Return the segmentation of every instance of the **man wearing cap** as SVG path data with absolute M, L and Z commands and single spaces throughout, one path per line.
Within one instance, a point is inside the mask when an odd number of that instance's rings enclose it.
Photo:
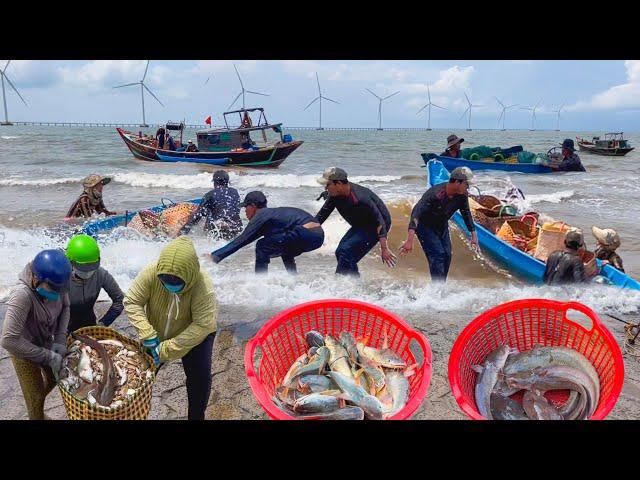
M 73 218 L 80 217 L 89 218 L 94 213 L 109 215 L 116 215 L 116 212 L 109 211 L 104 204 L 102 195 L 103 187 L 111 181 L 111 177 L 105 177 L 95 174 L 91 174 L 83 179 L 83 186 L 84 190 L 80 197 L 76 200 L 67 213 L 66 218 Z
M 472 171 L 467 167 L 458 167 L 451 172 L 449 182 L 436 185 L 427 190 L 411 212 L 407 239 L 399 251 L 402 256 L 412 251 L 413 247 L 414 236 L 417 235 L 428 261 L 431 276 L 432 280 L 446 281 L 452 257 L 452 251 L 448 225 L 448 221 L 455 212 L 459 210 L 471 235 L 471 245 L 478 250 L 478 239 L 468 201 L 468 189 L 473 176 Z
M 195 144 L 194 144 L 192 140 L 189 140 L 185 151 L 188 152 L 197 152 L 199 151 Z
M 242 222 L 240 216 L 240 197 L 237 190 L 229 186 L 229 176 L 227 172 L 223 170 L 219 170 L 214 172 L 212 180 L 214 188 L 205 194 L 198 208 L 182 229 L 181 233 L 186 234 L 204 217 L 205 219 L 205 231 L 209 234 L 222 239 L 229 240 L 238 235 L 242 230 Z
M 562 144 L 562 153 L 563 159 L 560 164 L 556 166 L 550 164 L 549 167 L 556 171 L 565 171 L 586 172 L 586 171 L 580 160 L 579 156 L 575 153 L 574 142 L 572 139 L 565 139 Z
M 543 278 L 544 282 L 548 285 L 559 285 L 571 283 L 580 283 L 588 281 L 581 255 L 585 248 L 583 236 L 581 232 L 577 230 L 571 230 L 566 234 L 564 242 L 565 249 L 554 252 L 548 257 Z
M 596 258 L 602 260 L 603 265 L 608 264 L 620 271 L 624 273 L 623 263 L 621 257 L 616 252 L 616 250 L 621 244 L 619 236 L 615 230 L 611 229 L 601 229 L 595 226 L 592 227 L 592 232 L 598 243 L 595 252 Z
M 447 136 L 447 147 L 445 151 L 440 155 L 453 158 L 460 158 L 460 153 L 461 143 L 464 142 L 464 138 L 459 138 L 454 134 Z
M 381 247 L 381 256 L 383 263 L 391 267 L 395 266 L 396 257 L 389 249 L 387 243 L 387 235 L 391 227 L 391 216 L 385 204 L 377 195 L 367 188 L 348 181 L 347 172 L 337 167 L 330 167 L 323 173 L 323 177 L 317 180 L 320 184 L 325 186 L 328 197 L 316 216 L 317 221 L 322 224 L 336 208 L 351 227 L 342 238 L 336 251 L 337 263 L 336 274 L 352 275 L 359 276 L 358 263 L 379 241 Z
M 249 222 L 247 226 L 241 234 L 230 243 L 212 253 L 212 260 L 217 263 L 249 244 L 260 238 L 256 244 L 255 253 L 255 273 L 266 273 L 271 258 L 281 257 L 286 270 L 290 273 L 297 273 L 295 257 L 307 252 L 320 248 L 324 240 L 324 231 L 315 218 L 305 211 L 294 207 L 287 207 L 267 208 L 267 200 L 263 193 L 259 191 L 248 192 L 240 206 L 245 208 L 245 213 Z

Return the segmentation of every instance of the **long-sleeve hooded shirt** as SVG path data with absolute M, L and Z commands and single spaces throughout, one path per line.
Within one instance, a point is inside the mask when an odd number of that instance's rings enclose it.
M 101 320 L 105 325 L 110 325 L 120 314 L 124 308 L 123 302 L 124 294 L 117 283 L 108 271 L 101 267 L 94 275 L 86 280 L 81 279 L 72 274 L 69 293 L 70 307 L 70 312 L 69 331 L 73 331 L 84 325 L 96 323 L 96 318 L 94 310 L 94 306 L 102 289 L 104 289 L 112 300 L 112 305 L 104 315 Z
M 418 223 L 435 230 L 441 233 L 448 228 L 448 221 L 459 209 L 467 228 L 471 233 L 475 228 L 469 206 L 467 195 L 456 195 L 449 197 L 446 192 L 446 183 L 442 183 L 429 188 L 414 207 L 412 211 L 408 229 L 411 230 L 416 230 Z
M 552 253 L 547 260 L 545 271 L 543 277 L 544 282 L 549 285 L 558 285 L 572 283 L 581 283 L 587 281 L 587 277 L 582 260 L 576 253 L 572 253 L 560 250 Z
M 55 301 L 46 300 L 39 295 L 32 286 L 32 279 L 31 262 L 23 270 L 19 276 L 19 282 L 13 289 L 7 303 L 7 309 L 1 336 L 1 345 L 13 356 L 45 366 L 51 362 L 53 354 L 51 350 L 53 343 L 65 344 L 69 319 L 69 298 L 67 293 L 61 294 L 60 299 Z
M 350 183 L 351 189 L 349 196 L 339 197 L 328 197 L 316 216 L 317 221 L 322 224 L 336 208 L 342 216 L 352 227 L 376 230 L 380 227 L 378 234 L 379 238 L 386 237 L 391 227 L 391 216 L 384 202 L 373 192 L 369 189 L 354 183 Z
M 302 225 L 312 222 L 316 222 L 315 218 L 304 210 L 292 207 L 286 207 L 266 208 L 259 208 L 242 233 L 232 241 L 223 247 L 213 252 L 212 255 L 217 257 L 220 261 L 236 252 L 243 247 L 264 236 L 268 236 L 278 234 Z
M 169 243 L 161 252 L 158 261 L 150 264 L 140 272 L 125 295 L 124 304 L 126 315 L 137 330 L 141 341 L 157 336 L 161 342 L 159 352 L 160 360 L 164 362 L 181 358 L 216 330 L 218 304 L 209 275 L 201 269 L 196 252 L 190 237 L 180 236 Z M 158 278 L 158 274 L 170 274 L 178 277 L 186 283 L 184 289 L 177 294 L 169 292 Z
M 202 218 L 206 218 L 205 228 L 208 232 L 215 230 L 215 222 L 222 220 L 230 224 L 242 228 L 242 222 L 240 216 L 240 197 L 236 189 L 229 187 L 216 187 L 205 194 L 201 203 L 196 211 L 183 228 L 187 231 L 194 225 L 198 223 Z
M 563 159 L 558 168 L 559 171 L 569 171 L 586 172 L 586 170 L 582 164 L 580 158 L 576 153 L 572 153 L 571 155 Z

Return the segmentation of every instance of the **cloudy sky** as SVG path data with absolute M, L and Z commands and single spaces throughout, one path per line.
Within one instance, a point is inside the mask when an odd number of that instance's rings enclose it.
M 556 129 L 558 107 L 565 104 L 559 124 L 563 130 L 640 130 L 640 61 L 371 61 L 277 61 L 209 61 L 182 61 L 152 60 L 145 83 L 163 103 L 164 108 L 145 92 L 145 104 L 148 122 L 186 119 L 187 123 L 201 123 L 209 114 L 217 124 L 241 89 L 232 64 L 238 67 L 246 89 L 269 94 L 265 96 L 247 94 L 246 106 L 264 106 L 270 121 L 292 126 L 316 126 L 318 122 L 318 102 L 304 109 L 318 94 L 315 75 L 319 76 L 323 95 L 340 103 L 323 102 L 323 127 L 377 127 L 378 100 L 364 89 L 370 89 L 381 97 L 400 92 L 383 103 L 383 127 L 425 127 L 427 110 L 415 114 L 427 101 L 427 88 L 429 84 L 432 102 L 445 109 L 432 109 L 432 128 L 464 128 L 467 120 L 461 116 L 467 107 L 465 91 L 475 106 L 472 111 L 472 128 L 497 128 L 500 109 L 496 96 L 506 105 L 519 105 L 507 111 L 506 128 L 531 128 L 531 112 L 520 108 L 538 104 L 536 129 Z M 9 86 L 5 84 L 10 121 L 108 122 L 141 122 L 140 87 L 112 88 L 116 85 L 140 81 L 147 61 L 121 61 L 35 61 L 13 60 L 5 72 L 29 105 L 24 105 Z M 7 61 L 0 61 L 1 69 Z

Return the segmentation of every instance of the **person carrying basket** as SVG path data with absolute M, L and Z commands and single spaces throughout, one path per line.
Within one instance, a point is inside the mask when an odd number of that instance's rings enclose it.
M 169 243 L 162 251 L 157 261 L 150 264 L 140 272 L 125 295 L 124 306 L 128 318 L 136 329 L 145 349 L 150 353 L 158 367 L 164 362 L 181 359 L 185 373 L 188 402 L 188 420 L 203 420 L 211 389 L 211 356 L 217 323 L 216 319 L 218 306 L 211 279 L 206 272 L 202 270 L 192 241 L 187 236 L 180 236 Z

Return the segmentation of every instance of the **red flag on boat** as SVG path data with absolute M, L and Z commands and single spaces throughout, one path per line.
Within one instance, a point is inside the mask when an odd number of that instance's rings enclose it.
M 211 125 L 211 116 L 210 116 L 205 119 L 205 123 L 209 125 L 210 127 Z

